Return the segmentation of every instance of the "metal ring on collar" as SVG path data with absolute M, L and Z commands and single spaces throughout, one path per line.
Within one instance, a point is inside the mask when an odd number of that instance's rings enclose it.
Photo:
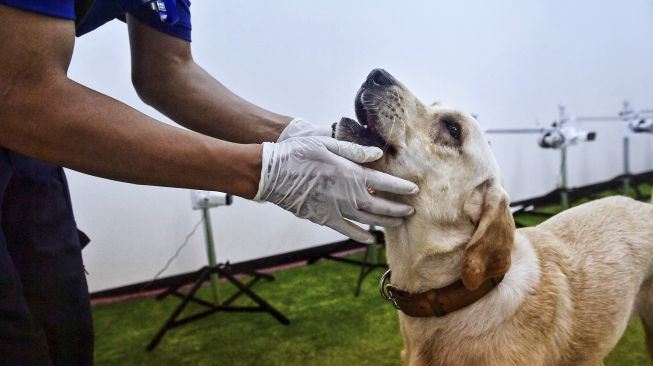
M 392 295 L 389 291 L 386 286 L 390 285 L 389 284 L 390 279 L 391 275 L 391 271 L 389 268 L 382 276 L 380 280 L 380 292 L 383 298 L 389 301 L 393 301 L 394 303 L 394 299 Z

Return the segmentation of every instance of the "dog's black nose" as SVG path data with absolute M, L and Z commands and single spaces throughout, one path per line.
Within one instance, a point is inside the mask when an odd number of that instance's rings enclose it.
M 367 80 L 368 84 L 371 84 L 379 86 L 393 86 L 397 84 L 396 79 L 390 74 L 386 71 L 382 69 L 374 69 L 368 76 Z

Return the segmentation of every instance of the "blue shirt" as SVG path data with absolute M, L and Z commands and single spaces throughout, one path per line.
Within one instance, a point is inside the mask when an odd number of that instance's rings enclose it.
M 77 26 L 76 35 L 80 36 L 93 30 L 113 19 L 125 20 L 125 14 L 128 13 L 143 23 L 157 30 L 191 42 L 191 29 L 190 0 L 176 0 L 179 19 L 175 24 L 171 25 L 162 22 L 156 13 L 147 6 L 143 5 L 140 0 L 94 0 L 91 6 L 81 19 L 76 19 L 75 10 L 75 0 L 0 0 L 1 4 L 37 13 L 69 20 L 77 20 Z

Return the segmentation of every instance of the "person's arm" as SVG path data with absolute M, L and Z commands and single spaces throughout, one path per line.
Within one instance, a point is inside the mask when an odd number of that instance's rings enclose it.
M 243 99 L 229 90 L 193 61 L 189 42 L 155 30 L 128 15 L 127 17 L 132 57 L 132 78 L 134 86 L 141 99 L 166 115 L 176 122 L 192 130 L 217 138 L 240 143 L 259 143 L 269 141 L 276 141 L 283 130 L 292 118 L 271 112 L 257 106 Z
M 34 14 L 0 5 L 0 111 L 0 145 L 20 153 L 94 175 L 134 183 L 181 187 L 222 191 L 249 198 L 256 194 L 260 177 L 262 147 L 258 145 L 238 145 L 163 124 L 113 99 L 82 86 L 66 77 L 74 42 L 74 22 Z

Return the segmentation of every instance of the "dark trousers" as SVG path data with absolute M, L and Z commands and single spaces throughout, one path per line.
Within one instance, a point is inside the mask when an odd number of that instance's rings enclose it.
M 73 215 L 66 179 L 62 168 L 42 161 L 36 160 L 0 147 L 0 365 L 91 365 L 93 354 L 93 332 L 89 297 L 81 255 L 81 247 L 87 243 L 77 230 Z

